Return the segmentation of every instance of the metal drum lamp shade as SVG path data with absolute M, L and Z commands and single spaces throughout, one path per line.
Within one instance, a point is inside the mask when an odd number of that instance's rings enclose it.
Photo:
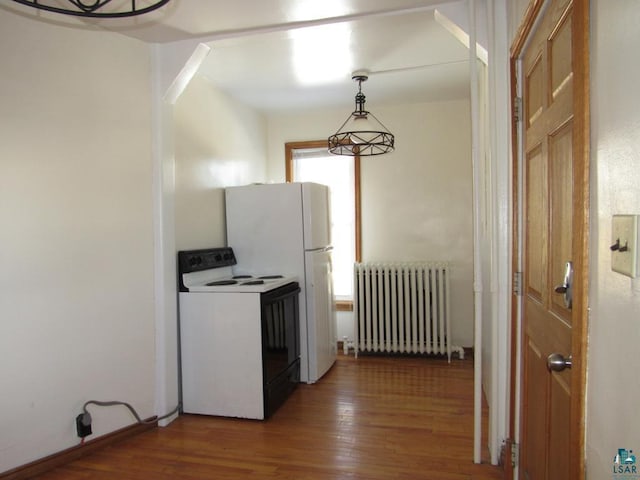
M 42 10 L 68 15 L 84 17 L 103 18 L 115 18 L 136 16 L 153 11 L 167 4 L 171 0 L 136 0 L 131 0 L 124 2 L 115 2 L 111 3 L 111 0 L 12 0 L 17 3 Z
M 358 82 L 358 92 L 355 98 L 355 109 L 334 135 L 328 137 L 328 149 L 330 153 L 338 155 L 357 156 L 370 156 L 388 153 L 394 151 L 394 136 L 372 113 L 364 110 L 365 96 L 361 90 L 361 84 L 368 79 L 368 75 L 364 73 L 354 73 L 352 79 Z

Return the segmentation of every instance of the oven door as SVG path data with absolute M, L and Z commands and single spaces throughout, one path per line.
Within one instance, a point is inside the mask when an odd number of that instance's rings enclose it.
M 299 337 L 299 302 L 298 297 L 300 290 L 299 285 L 294 282 L 261 295 L 262 327 L 262 341 L 263 371 L 265 400 L 265 419 L 281 405 L 295 387 L 299 381 L 300 356 Z

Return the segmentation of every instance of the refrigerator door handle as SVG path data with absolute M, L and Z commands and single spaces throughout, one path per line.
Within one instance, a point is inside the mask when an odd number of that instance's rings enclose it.
M 305 252 L 328 252 L 333 250 L 333 247 L 331 246 L 327 246 L 325 247 L 320 247 L 312 249 L 306 249 Z

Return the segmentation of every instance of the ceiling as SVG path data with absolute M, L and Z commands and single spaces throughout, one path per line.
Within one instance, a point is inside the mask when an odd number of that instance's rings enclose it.
M 468 50 L 437 22 L 433 10 L 401 15 L 361 18 L 343 22 L 284 31 L 279 31 L 210 42 L 211 51 L 199 71 L 220 88 L 254 107 L 270 111 L 353 105 L 357 84 L 351 80 L 352 72 L 362 70 L 370 71 L 369 80 L 362 85 L 369 107 L 381 103 L 443 100 L 468 96 Z
M 254 108 L 267 112 L 291 111 L 297 109 L 336 107 L 352 108 L 358 85 L 350 79 L 353 71 L 366 70 L 370 72 L 369 80 L 362 85 L 369 109 L 388 103 L 446 100 L 469 97 L 469 51 L 437 18 L 436 9 L 448 18 L 466 14 L 467 1 L 402 0 L 172 0 L 165 7 L 143 16 L 123 19 L 83 20 L 39 11 L 38 19 L 52 23 L 75 22 L 79 28 L 106 29 L 151 43 L 189 41 L 206 44 L 212 49 L 198 71 L 221 90 Z M 11 9 L 33 17 L 32 9 L 17 5 Z

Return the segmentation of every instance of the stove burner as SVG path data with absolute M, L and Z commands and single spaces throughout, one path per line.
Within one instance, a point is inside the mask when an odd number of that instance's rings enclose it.
M 277 279 L 284 278 L 284 276 L 282 275 L 264 275 L 266 276 L 261 276 L 258 278 L 263 279 Z
M 239 283 L 235 280 L 221 280 L 219 281 L 215 281 L 207 283 L 206 286 L 218 286 L 229 285 L 233 285 Z
M 231 278 L 236 279 L 243 279 L 252 278 L 252 276 L 250 275 L 236 275 Z
M 246 282 L 245 282 L 240 285 L 258 285 L 266 283 L 263 281 L 265 280 L 254 280 Z

